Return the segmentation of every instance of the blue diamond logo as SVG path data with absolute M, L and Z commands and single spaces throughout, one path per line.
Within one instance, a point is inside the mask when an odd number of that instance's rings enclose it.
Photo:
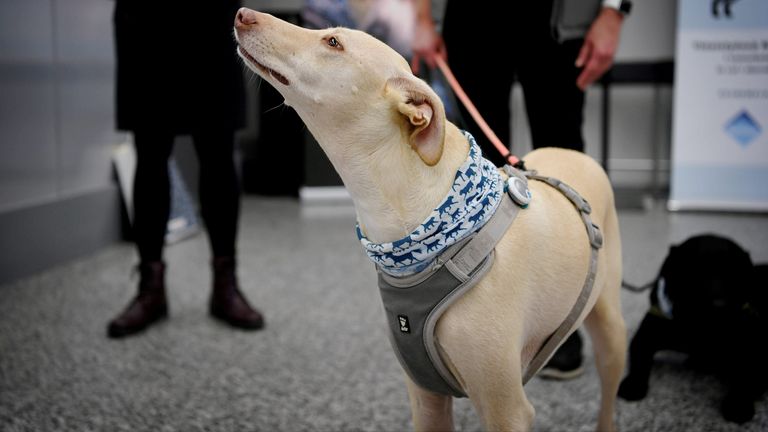
M 744 147 L 748 146 L 752 142 L 761 134 L 762 128 L 752 116 L 746 111 L 741 111 L 724 126 L 724 131 Z

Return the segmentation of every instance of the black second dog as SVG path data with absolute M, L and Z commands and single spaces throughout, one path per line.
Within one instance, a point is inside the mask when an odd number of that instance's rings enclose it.
M 754 266 L 748 253 L 731 240 L 713 235 L 699 235 L 671 248 L 650 294 L 651 305 L 630 345 L 630 369 L 619 390 L 619 397 L 632 401 L 643 399 L 646 395 L 654 354 L 661 350 L 673 350 L 689 354 L 687 363 L 701 371 L 718 374 L 724 381 L 727 390 L 721 405 L 721 411 L 725 419 L 739 423 L 751 420 L 755 413 L 754 401 L 768 389 L 768 356 L 765 352 L 768 329 L 768 265 Z

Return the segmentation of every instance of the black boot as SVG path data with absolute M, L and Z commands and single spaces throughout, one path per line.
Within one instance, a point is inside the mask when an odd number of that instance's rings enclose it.
M 578 330 L 569 336 L 539 373 L 538 377 L 562 380 L 567 380 L 575 378 L 583 374 L 584 370 L 582 363 L 583 359 L 582 354 L 582 340 Z
M 250 306 L 238 287 L 236 272 L 236 263 L 234 257 L 215 257 L 212 262 L 213 278 L 213 289 L 210 301 L 210 315 L 228 324 L 238 328 L 255 330 L 264 327 L 264 319 L 260 312 Z
M 167 317 L 168 313 L 164 282 L 165 264 L 160 261 L 144 263 L 139 264 L 140 280 L 138 290 L 138 294 L 123 312 L 108 324 L 108 337 L 113 338 L 120 338 L 134 334 L 148 327 L 163 318 Z

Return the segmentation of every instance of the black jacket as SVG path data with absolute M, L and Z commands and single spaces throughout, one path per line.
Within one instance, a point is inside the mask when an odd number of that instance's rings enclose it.
M 160 128 L 178 134 L 187 134 L 195 131 L 225 128 L 236 129 L 244 125 L 244 87 L 241 62 L 237 56 L 233 30 L 234 17 L 239 7 L 239 0 L 211 0 L 199 2 L 184 2 L 177 0 L 165 0 L 154 2 L 139 0 L 117 0 L 114 17 L 117 62 L 116 105 L 117 128 L 121 130 L 154 129 Z

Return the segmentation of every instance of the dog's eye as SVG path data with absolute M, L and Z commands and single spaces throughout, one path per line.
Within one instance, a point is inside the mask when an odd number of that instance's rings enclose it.
M 342 47 L 338 40 L 334 37 L 329 37 L 327 40 L 327 44 L 331 47 L 338 49 L 342 49 Z

